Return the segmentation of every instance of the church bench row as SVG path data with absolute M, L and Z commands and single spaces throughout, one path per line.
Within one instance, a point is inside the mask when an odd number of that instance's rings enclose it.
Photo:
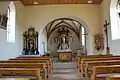
M 22 57 L 31 57 L 29 58 L 38 57 L 49 57 L 53 58 L 53 56 L 36 56 L 32 55 L 34 56 L 30 55 L 19 55 L 21 56 L 17 56 L 17 58 Z
M 104 58 L 105 57 L 101 58 L 91 58 L 81 59 L 80 65 L 82 65 L 83 66 L 85 62 L 90 61 L 98 61 L 111 60 L 120 60 L 120 56 L 110 56 L 112 57 L 108 57 Z
M 79 68 L 81 64 L 81 60 L 84 59 L 97 58 L 103 58 L 112 57 L 112 55 L 90 55 L 86 56 L 77 56 L 76 59 L 77 68 L 79 69 L 81 68 Z
M 105 65 L 103 66 L 116 65 L 120 65 L 120 60 L 110 60 L 106 61 L 97 61 L 87 62 L 85 65 L 85 76 L 89 76 L 89 75 L 93 73 L 91 72 L 93 67 L 96 66 L 101 66 Z M 83 72 L 83 74 L 84 74 L 84 73 Z
M 9 59 L 12 60 L 26 60 L 24 61 L 29 60 L 48 60 L 50 65 L 51 71 L 50 69 L 51 73 L 53 69 L 53 57 L 51 56 L 19 56 L 13 59 Z
M 42 63 L 0 63 L 0 68 L 34 68 L 32 69 L 38 68 L 39 69 L 41 74 L 40 73 L 40 77 L 41 75 L 44 80 L 47 80 L 48 75 L 46 67 L 46 65 Z
M 15 58 L 50 58 L 52 63 L 53 61 L 53 57 L 51 56 L 19 56 Z
M 17 60 L 15 59 L 23 60 L 40 60 L 41 59 L 48 60 L 50 64 L 52 69 L 53 69 L 53 57 L 51 56 L 19 56 L 19 57 L 11 59 L 9 60 Z
M 108 66 L 94 66 L 92 70 L 91 79 L 92 80 L 106 80 L 106 76 L 107 77 L 110 75 L 118 75 L 119 74 L 120 76 L 120 65 L 110 65 Z M 119 80 L 120 78 L 119 76 L 117 80 Z M 113 78 L 113 80 L 114 80 L 114 79 Z M 115 80 L 116 80 L 116 79 L 115 78 Z
M 109 57 L 103 57 L 103 58 L 99 58 L 99 57 L 96 58 L 96 57 L 95 58 L 93 57 L 90 58 L 91 57 L 83 58 L 83 59 L 81 59 L 81 63 L 82 65 L 81 65 L 83 69 L 85 67 L 85 75 L 88 75 L 89 72 L 89 70 L 93 70 L 92 67 L 95 67 L 95 66 L 103 66 L 104 65 L 104 66 L 106 65 L 108 66 L 111 65 L 114 66 L 114 65 L 117 65 L 120 64 L 120 56 L 109 56 Z M 105 77 L 103 77 L 104 79 L 99 78 L 99 79 L 97 78 L 97 79 L 94 79 L 91 77 L 91 80 L 99 80 L 100 79 L 100 80 L 105 80 Z M 115 70 L 114 71 L 111 71 L 112 73 L 115 73 Z M 94 74 L 91 71 L 90 74 Z M 120 70 L 116 70 L 116 71 L 119 71 L 120 72 Z M 84 64 L 86 65 L 84 66 Z M 104 73 L 104 70 L 103 70 Z M 103 74 L 105 76 L 105 75 Z M 101 56 L 100 56 L 101 57 Z M 88 65 L 89 64 L 89 65 Z M 91 68 L 91 69 L 90 69 Z M 81 69 L 82 70 L 82 69 Z M 83 70 L 84 71 L 84 70 Z M 102 70 L 101 70 L 102 71 Z M 109 71 L 109 70 L 108 70 Z M 119 73 L 120 74 L 120 73 Z
M 48 57 L 53 64 L 53 57 L 51 56 L 19 56 L 15 58 L 41 58 L 48 59 Z
M 16 58 L 45 58 L 43 59 L 48 58 L 50 58 L 50 60 L 53 64 L 53 57 L 51 56 L 19 56 Z
M 10 78 L 6 77 L 4 78 L 0 78 L 0 80 L 30 80 L 30 78 L 24 78 L 14 77 L 15 78 L 8 77 Z
M 120 57 L 109 57 L 109 58 L 92 58 L 92 59 L 83 59 L 81 61 L 80 69 L 82 74 L 84 74 L 86 65 L 85 65 L 86 63 L 92 63 L 93 66 L 97 64 L 95 62 L 99 63 L 98 62 L 110 61 L 109 60 L 120 60 Z M 90 64 L 88 65 L 87 66 L 89 66 Z M 101 65 L 102 63 L 100 63 Z M 97 61 L 99 61 L 97 62 Z M 94 64 L 95 63 L 95 64 Z
M 21 60 L 28 61 L 26 60 L 37 61 L 46 61 L 47 60 L 49 64 L 48 66 L 49 66 L 51 72 L 53 69 L 53 63 L 49 60 L 51 59 L 46 59 L 36 58 L 38 59 L 34 58 L 36 59 L 31 58 L 27 58 L 23 59 L 24 58 L 20 58 L 18 59 L 9 59 L 12 60 Z
M 0 63 L 42 63 L 46 65 L 47 71 L 49 74 L 51 72 L 51 68 L 48 61 L 46 60 L 9 60 L 7 61 L 0 61 Z
M 106 80 L 120 80 L 120 74 L 115 74 L 117 75 L 111 74 L 113 75 L 108 75 L 106 78 Z
M 46 58 L 42 57 L 44 58 L 40 57 L 42 58 L 12 58 L 8 60 L 25 60 L 23 61 L 30 60 L 36 60 L 36 61 L 40 60 L 44 61 L 45 60 L 49 61 L 49 65 L 51 69 L 52 72 L 53 68 L 53 63 L 50 58 Z
M 34 63 L 32 64 L 40 63 L 45 65 L 45 69 L 44 67 L 45 71 L 43 72 L 42 70 L 41 75 L 45 76 L 44 77 L 44 80 L 46 80 L 48 76 L 50 71 L 51 71 L 53 66 L 52 67 L 53 62 L 53 58 L 49 56 L 36 56 L 38 57 L 34 56 L 30 57 L 32 56 L 27 56 L 23 57 L 25 56 L 20 57 L 22 56 L 16 58 L 10 59 L 7 61 L 0 61 L 0 63 L 7 63 L 5 64 L 9 63 L 13 63 L 12 64 L 16 63 L 20 63 L 19 67 L 18 65 L 15 67 L 21 68 L 20 64 L 21 66 L 21 63 L 25 63 L 23 64 L 28 63 Z M 13 66 L 10 67 L 15 68 Z M 24 67 L 23 65 L 22 67 Z M 29 67 L 31 67 L 30 65 Z M 34 68 L 33 66 L 32 68 Z M 4 64 L 4 66 L 5 66 L 5 65 Z M 35 66 L 35 65 L 34 64 L 34 66 Z M 7 66 L 6 67 L 7 69 Z M 28 66 L 27 65 L 27 67 L 28 67 Z M 42 68 L 41 67 L 41 69 L 42 69 Z M 43 73 L 44 73 L 44 74 L 43 75 Z
M 40 75 L 40 69 L 36 69 L 30 68 L 29 69 L 23 68 L 0 68 L 0 77 L 1 79 L 5 77 L 6 76 L 13 76 L 14 78 L 14 76 L 18 77 L 23 78 L 25 77 L 25 79 L 27 75 L 28 77 L 26 78 L 29 78 L 33 76 L 35 76 L 35 79 L 38 80 L 42 80 L 41 76 Z
M 80 58 L 80 60 L 77 62 L 77 65 L 78 65 L 78 71 L 81 71 L 81 68 L 80 68 L 82 64 L 81 63 L 83 63 L 84 64 L 84 60 L 89 61 L 90 60 L 93 61 L 94 59 L 101 59 L 102 60 L 102 59 L 106 59 L 107 60 L 107 59 L 109 60 L 110 58 L 120 58 L 120 56 L 109 56 L 109 55 L 108 56 L 106 55 L 106 56 L 104 55 L 104 56 L 102 56 L 100 55 L 100 56 L 99 55 L 97 56 L 97 55 L 94 56 L 94 55 L 93 55 L 90 57 L 89 55 L 88 57 Z M 108 59 L 109 58 L 109 59 Z

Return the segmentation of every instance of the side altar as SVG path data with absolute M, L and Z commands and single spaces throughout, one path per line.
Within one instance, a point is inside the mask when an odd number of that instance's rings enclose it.
M 31 27 L 29 28 L 28 29 L 28 30 L 23 33 L 23 48 L 22 55 L 39 55 L 38 48 L 38 38 L 39 34 L 38 33 L 35 29 L 36 28 Z

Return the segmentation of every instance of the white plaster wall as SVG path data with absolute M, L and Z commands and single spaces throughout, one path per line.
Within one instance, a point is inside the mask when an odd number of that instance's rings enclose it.
M 101 6 L 101 19 L 102 17 L 101 23 L 102 27 L 104 25 L 104 21 L 107 20 L 108 20 L 108 22 L 112 21 L 110 19 L 110 7 L 111 1 L 117 1 L 115 0 L 103 0 L 103 1 L 100 6 Z M 109 44 L 111 52 L 111 54 L 116 55 L 120 55 L 120 48 L 119 50 L 120 39 L 118 40 L 112 40 L 111 33 L 111 24 L 108 29 L 109 39 Z M 106 48 L 106 44 L 105 42 L 105 46 Z M 105 51 L 104 52 L 105 54 Z
M 26 27 L 30 27 L 28 26 L 32 25 L 38 28 L 39 29 L 43 30 L 43 29 L 47 23 L 57 18 L 64 17 L 64 16 L 66 17 L 70 16 L 70 17 L 74 16 L 72 17 L 77 17 L 79 18 L 88 24 L 90 28 L 90 30 L 92 33 L 93 34 L 94 34 L 100 31 L 100 6 L 98 5 L 81 5 L 83 4 L 79 5 L 75 4 L 77 5 L 72 4 L 74 5 L 48 5 L 42 6 L 44 5 L 38 6 L 33 6 L 25 7 L 25 11 L 27 15 L 26 16 Z
M 53 32 L 52 33 L 49 38 L 48 41 L 48 46 L 47 44 L 48 50 L 49 52 L 50 50 L 50 54 L 54 56 L 57 56 L 57 43 L 54 43 L 53 39 L 52 41 L 50 40 L 54 38 L 52 37 L 56 34 L 56 30 Z
M 58 18 L 65 17 L 75 17 L 79 18 L 85 22 L 88 28 L 90 33 L 89 36 L 92 36 L 87 38 L 91 38 L 91 41 L 88 41 L 87 49 L 88 48 L 89 48 L 88 53 L 88 54 L 92 54 L 94 53 L 93 46 L 90 46 L 90 44 L 93 44 L 92 39 L 93 39 L 93 35 L 97 33 L 101 32 L 100 21 L 101 16 L 100 15 L 100 6 L 98 5 L 94 5 L 88 4 L 90 5 L 84 4 L 79 5 L 75 4 L 77 5 L 71 4 L 73 5 L 47 5 L 31 6 L 25 7 L 26 21 L 26 22 L 25 26 L 28 27 L 32 25 L 34 27 L 39 30 L 40 30 L 40 34 L 41 33 L 46 25 L 51 21 Z
M 23 32 L 24 32 L 26 28 L 25 29 L 25 24 L 26 21 L 25 18 L 26 20 L 25 15 L 24 11 L 25 13 L 24 8 L 25 8 L 21 2 L 19 1 L 15 1 L 14 4 L 15 2 L 16 12 L 16 30 L 17 28 L 16 33 L 20 34 L 16 37 L 17 39 L 16 40 L 18 41 L 19 45 L 17 45 L 18 47 L 19 53 L 18 51 L 17 56 L 22 54 L 21 51 L 22 53 L 23 47 Z
M 16 22 L 15 33 L 16 31 L 15 38 L 16 36 L 15 40 L 15 43 L 8 43 L 7 40 L 7 34 L 6 30 L 0 29 L 0 60 L 7 60 L 9 58 L 13 58 L 19 55 L 20 55 L 22 47 L 21 43 L 22 45 L 22 40 L 20 36 L 21 36 L 21 30 L 20 26 L 21 26 L 19 23 L 19 21 L 21 21 L 20 17 L 22 17 L 20 14 L 21 12 L 17 10 L 18 12 L 16 14 Z M 0 2 L 0 12 L 2 13 L 6 10 L 7 10 L 9 3 L 10 2 Z M 16 9 L 21 6 L 22 6 L 20 2 L 19 2 L 15 2 L 15 4 L 17 3 L 17 6 L 15 5 L 16 7 Z
M 39 49 L 38 49 L 41 55 L 44 55 L 47 51 L 47 36 L 45 28 L 40 34 L 39 32 L 39 40 L 38 41 L 39 45 Z M 44 46 L 43 44 L 44 41 Z

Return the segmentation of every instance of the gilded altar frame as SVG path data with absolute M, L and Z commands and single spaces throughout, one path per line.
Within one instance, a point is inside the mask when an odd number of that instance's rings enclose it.
M 32 27 L 29 27 L 31 28 L 27 28 L 29 29 L 23 33 L 23 53 L 22 51 L 23 55 L 38 55 L 39 54 L 38 49 L 38 32 L 34 30 L 36 29 Z

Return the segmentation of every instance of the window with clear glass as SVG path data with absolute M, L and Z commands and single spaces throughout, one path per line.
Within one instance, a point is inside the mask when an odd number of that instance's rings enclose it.
M 82 45 L 85 45 L 85 32 L 84 27 L 80 27 L 82 28 Z
M 14 44 L 15 40 L 15 7 L 13 1 L 11 1 L 8 8 L 8 12 L 7 16 L 8 16 L 7 29 L 7 42 L 13 42 Z
M 111 29 L 112 33 L 111 31 L 112 35 L 112 40 L 115 40 L 120 39 L 120 6 L 117 2 L 116 4 L 117 5 L 113 7 L 113 5 L 110 9 L 110 13 L 111 23 Z

